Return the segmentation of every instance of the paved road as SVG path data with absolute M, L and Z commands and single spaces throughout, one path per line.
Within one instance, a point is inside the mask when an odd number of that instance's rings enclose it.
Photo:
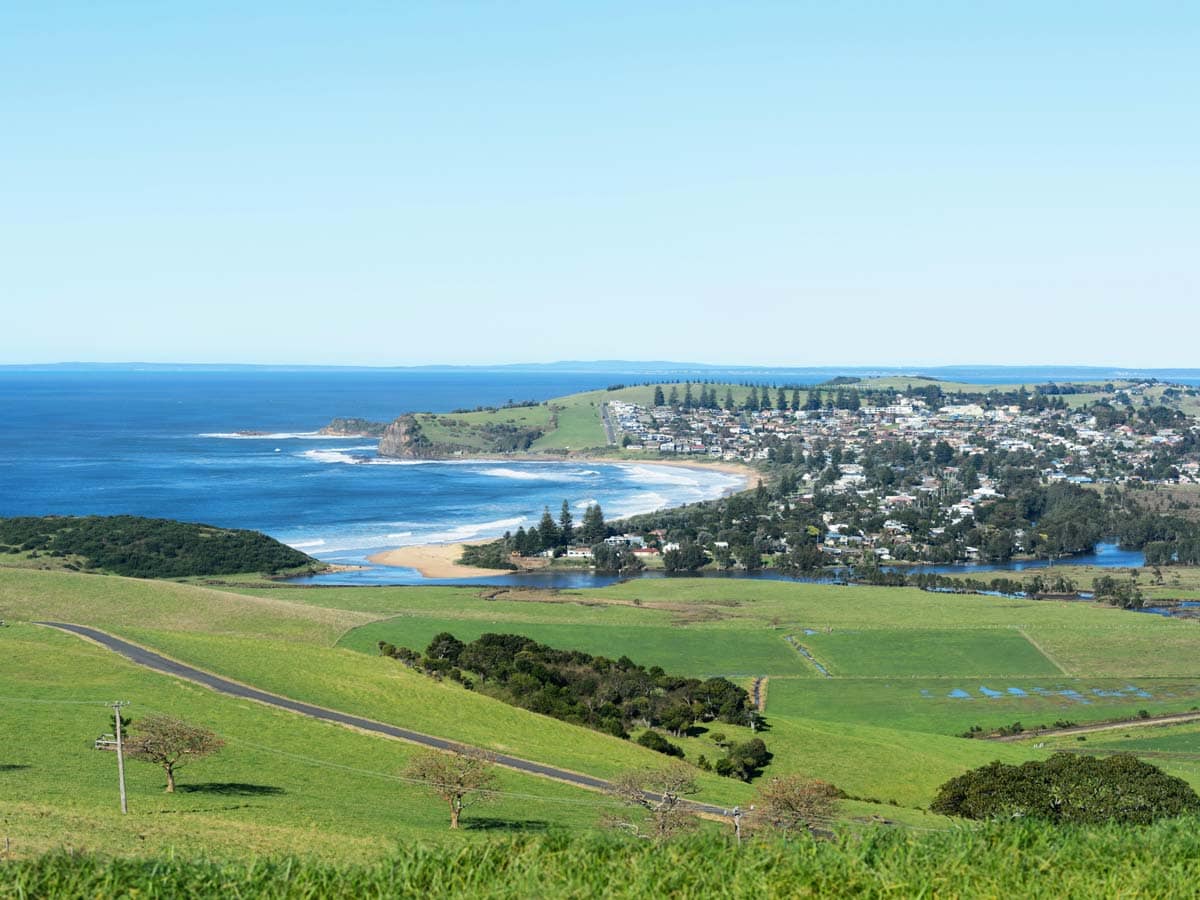
M 606 402 L 601 404 L 601 414 L 602 422 L 605 433 L 607 444 L 614 447 L 617 444 L 616 429 L 611 420 L 609 413 L 609 407 Z
M 35 624 L 56 628 L 96 642 L 141 666 L 203 685 L 222 694 L 254 701 L 310 717 L 442 750 L 474 749 L 460 743 L 279 696 L 238 683 L 167 658 L 151 651 L 93 628 L 74 624 L 50 622 L 39 622 Z M 489 752 L 498 764 L 517 771 L 548 778 L 585 788 L 608 791 L 612 786 L 604 780 L 511 756 Z M 688 801 L 688 806 L 698 812 L 720 816 L 728 815 L 726 808 Z
M 992 735 L 984 739 L 999 742 L 1015 742 L 1032 740 L 1040 738 L 1079 734 L 1084 734 L 1114 730 L 1187 723 L 1200 720 L 1200 712 L 1186 712 L 1171 714 L 1162 714 L 1141 719 L 1037 730 L 1031 730 L 1012 735 Z

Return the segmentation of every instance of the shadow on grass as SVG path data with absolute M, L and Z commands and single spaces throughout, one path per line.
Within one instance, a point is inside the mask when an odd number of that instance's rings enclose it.
M 24 764 L 0 764 L 0 773 L 10 772 L 30 769 L 31 766 Z
M 284 789 L 273 786 L 234 782 L 211 782 L 205 783 L 178 785 L 176 790 L 181 793 L 202 793 L 235 796 L 253 796 L 282 795 L 286 793 Z
M 550 823 L 544 820 L 519 820 L 489 817 L 463 818 L 461 825 L 466 830 L 491 831 L 526 832 L 542 832 L 549 829 Z

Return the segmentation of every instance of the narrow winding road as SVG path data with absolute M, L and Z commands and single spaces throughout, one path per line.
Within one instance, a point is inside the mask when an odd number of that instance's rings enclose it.
M 155 671 L 197 683 L 223 694 L 242 699 L 250 700 L 309 717 L 441 750 L 477 749 L 461 743 L 294 700 L 241 684 L 170 659 L 139 646 L 90 627 L 67 623 L 39 622 L 35 624 L 62 630 L 95 642 L 137 664 Z M 602 779 L 503 754 L 488 752 L 497 764 L 517 771 L 599 791 L 609 791 L 613 786 Z M 697 812 L 717 816 L 729 816 L 729 811 L 722 807 L 685 800 L 689 807 Z

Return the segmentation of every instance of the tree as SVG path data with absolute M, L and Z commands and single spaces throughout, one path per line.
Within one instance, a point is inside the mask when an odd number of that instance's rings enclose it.
M 580 535 L 581 542 L 590 545 L 603 541 L 606 536 L 607 531 L 602 510 L 598 503 L 588 504 L 583 517 Z
M 684 807 L 684 798 L 698 792 L 693 769 L 685 763 L 676 762 L 662 769 L 627 773 L 619 777 L 612 784 L 611 793 L 628 806 L 643 809 L 646 814 L 641 821 L 620 817 L 610 817 L 605 821 L 610 827 L 622 829 L 640 838 L 663 842 L 692 827 L 696 820 Z
M 448 632 L 442 632 L 435 636 L 425 651 L 425 657 L 430 660 L 444 660 L 453 666 L 458 665 L 459 659 L 465 644 Z
M 125 744 L 125 751 L 130 758 L 158 765 L 163 768 L 167 780 L 166 793 L 174 793 L 176 784 L 175 777 L 177 770 L 189 762 L 215 753 L 224 746 L 224 741 L 208 729 L 162 714 L 151 714 L 137 722 L 136 733 Z
M 748 782 L 761 773 L 761 769 L 770 763 L 773 756 L 760 738 L 752 738 L 751 740 L 731 746 L 727 752 L 727 756 L 717 761 L 715 770 L 719 775 L 736 778 Z
M 636 743 L 645 748 L 674 757 L 684 757 L 684 751 L 678 746 L 671 743 L 656 731 L 647 730 L 638 737 Z
M 656 407 L 660 407 L 666 404 L 663 391 L 661 386 L 656 386 L 654 391 L 653 404 Z
M 544 507 L 544 511 L 538 527 L 538 532 L 541 537 L 541 548 L 544 550 L 553 548 L 559 545 L 559 530 L 552 516 L 549 512 L 548 507 Z
M 424 750 L 415 755 L 405 770 L 405 775 L 423 783 L 427 789 L 446 803 L 449 809 L 451 829 L 458 829 L 462 812 L 466 807 L 488 799 L 496 782 L 494 758 L 483 751 L 462 748 L 450 751 Z
M 754 800 L 750 826 L 778 832 L 786 838 L 802 833 L 809 833 L 814 826 L 828 821 L 834 813 L 834 802 L 840 793 L 833 785 L 822 781 L 805 779 L 797 775 L 775 776 L 759 788 Z
M 570 545 L 574 536 L 573 518 L 570 509 L 568 500 L 564 499 L 561 507 L 559 519 L 560 543 L 564 545 Z

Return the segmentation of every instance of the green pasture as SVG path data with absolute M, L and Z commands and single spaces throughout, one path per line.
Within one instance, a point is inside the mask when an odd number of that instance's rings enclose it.
M 562 623 L 524 622 L 498 618 L 487 620 L 406 615 L 356 628 L 341 638 L 339 646 L 377 655 L 379 640 L 422 651 L 435 634 L 447 631 L 468 642 L 487 632 L 518 633 L 558 649 L 579 650 L 616 659 L 623 655 L 647 667 L 658 665 L 671 674 L 699 677 L 722 675 L 732 677 L 774 673 L 803 675 L 807 671 L 800 658 L 779 635 L 763 629 L 730 629 L 719 626 L 623 625 L 598 624 L 594 622 Z
M 441 682 L 409 669 L 399 661 L 340 648 L 334 649 L 301 644 L 281 646 L 270 641 L 124 628 L 122 634 L 182 661 L 291 698 L 504 753 L 606 778 L 661 762 L 661 756 L 624 740 L 514 707 L 447 680 Z M 706 794 L 716 802 L 738 802 L 749 794 L 746 786 L 729 779 L 703 775 Z
M 1153 714 L 1187 711 L 1200 704 L 1200 677 L 1190 680 L 1156 679 L 1070 679 L 1059 676 L 1017 676 L 999 679 L 943 678 L 873 678 L 805 679 L 772 677 L 767 684 L 767 717 L 783 715 L 799 719 L 818 719 L 831 722 L 865 722 L 882 726 L 956 736 L 977 725 L 988 731 L 1020 721 L 1028 729 L 1061 721 L 1083 723 L 1135 717 L 1143 708 Z M 1023 696 L 1008 692 L 1011 687 L 1023 692 Z M 983 687 L 1002 696 L 988 696 Z
M 1051 675 L 1063 673 L 1018 631 L 1004 628 L 928 630 L 915 629 L 841 629 L 813 634 L 799 634 L 794 637 L 834 676 L 926 676 L 947 675 L 980 677 L 1022 675 Z
M 48 628 L 21 624 L 0 629 L 0 716 L 6 737 L 0 749 L 0 822 L 16 856 L 58 847 L 113 853 L 205 853 L 227 857 L 248 857 L 266 853 L 294 853 L 342 859 L 366 859 L 385 854 L 418 837 L 440 839 L 447 828 L 442 805 L 414 785 L 396 779 L 415 749 L 408 744 L 365 734 L 217 694 L 200 686 L 146 671 L 93 644 Z M 178 793 L 166 796 L 160 768 L 132 760 L 126 764 L 130 815 L 119 815 L 114 754 L 93 749 L 94 738 L 111 729 L 107 700 L 129 700 L 126 713 L 133 721 L 150 712 L 164 712 L 213 729 L 228 742 L 220 753 L 180 769 Z M 500 789 L 507 793 L 469 813 L 467 836 L 593 826 L 608 802 L 602 795 L 503 770 Z
M 0 619 L 64 621 L 115 629 L 130 626 L 200 632 L 211 634 L 255 635 L 277 640 L 332 644 L 343 631 L 377 618 L 372 614 L 306 604 L 297 593 L 270 592 L 258 597 L 187 584 L 77 573 L 0 568 Z
M 1028 742 L 1004 745 L 952 736 L 976 724 L 989 729 L 1021 720 L 1028 728 L 1066 718 L 1079 723 L 1200 706 L 1200 629 L 1193 623 L 1082 604 L 939 594 L 914 590 L 707 579 L 642 580 L 589 591 L 509 591 L 492 588 L 300 588 L 241 583 L 212 587 L 64 573 L 0 570 L 0 618 L 18 622 L 45 618 L 99 626 L 192 664 L 279 694 L 601 777 L 662 762 L 662 757 L 628 742 L 518 709 L 447 681 L 439 682 L 376 654 L 379 639 L 420 649 L 443 629 L 467 641 L 486 631 L 515 631 L 556 647 L 578 649 L 697 676 L 724 674 L 748 685 L 750 675 L 768 675 L 766 740 L 776 774 L 798 772 L 833 781 L 851 794 L 918 817 L 943 780 L 995 758 L 1017 761 L 1049 752 Z M 22 625 L 0 630 L 0 642 L 20 637 L 27 649 L 0 662 L 0 684 L 15 684 L 7 673 L 28 673 L 13 697 L 51 698 L 67 684 L 79 686 L 70 700 L 94 686 L 103 697 L 122 693 L 152 709 L 150 696 L 171 698 L 169 706 L 244 742 L 265 721 L 288 738 L 262 745 L 378 773 L 388 771 L 379 754 L 404 754 L 403 746 L 218 697 L 195 687 L 136 669 L 81 640 Z M 299 840 L 274 829 L 300 826 L 334 834 L 377 835 L 389 814 L 373 774 L 369 788 L 353 789 L 304 761 L 310 777 L 371 811 L 330 813 L 330 820 L 283 802 L 296 795 L 266 792 L 202 807 L 214 816 L 245 808 L 246 829 L 270 832 L 256 844 L 219 816 L 212 824 L 189 820 L 216 845 L 281 846 Z M 33 769 L 0 770 L 0 786 L 13 787 L 31 836 L 46 809 L 57 810 L 36 838 L 46 847 L 54 829 L 96 830 L 103 812 L 103 777 L 73 805 L 32 781 Z M 750 736 L 744 729 L 707 724 L 678 741 L 691 761 L 720 756 L 710 734 L 720 729 L 737 741 Z M 749 802 L 753 787 L 702 774 L 703 799 L 726 805 Z M 1153 696 L 1090 697 L 1088 704 L 1032 695 L 1032 688 L 1117 691 L 1132 683 Z M 822 678 L 784 639 L 792 634 L 837 676 Z M 0 711 L 21 733 L 41 728 L 41 713 Z M 438 811 L 394 828 L 398 836 L 436 827 Z M 548 823 L 584 821 L 536 808 L 528 814 Z M 529 794 L 571 789 L 534 779 L 523 783 Z M 91 672 L 99 659 L 127 680 L 106 681 Z M 1190 760 L 1168 760 L 1183 777 L 1200 779 Z M 249 757 L 262 773 L 285 771 L 261 757 Z M 59 760 L 35 741 L 26 757 Z M 92 723 L 83 738 L 56 736 L 63 747 L 95 737 Z M 263 785 L 245 769 L 229 782 Z M 116 825 L 112 841 L 134 840 Z M 969 691 L 971 700 L 949 697 L 955 689 Z M 1025 698 L 1006 694 L 1011 686 L 1027 691 Z M 981 687 L 1005 694 L 985 699 Z M 24 757 L 5 765 L 35 765 Z

